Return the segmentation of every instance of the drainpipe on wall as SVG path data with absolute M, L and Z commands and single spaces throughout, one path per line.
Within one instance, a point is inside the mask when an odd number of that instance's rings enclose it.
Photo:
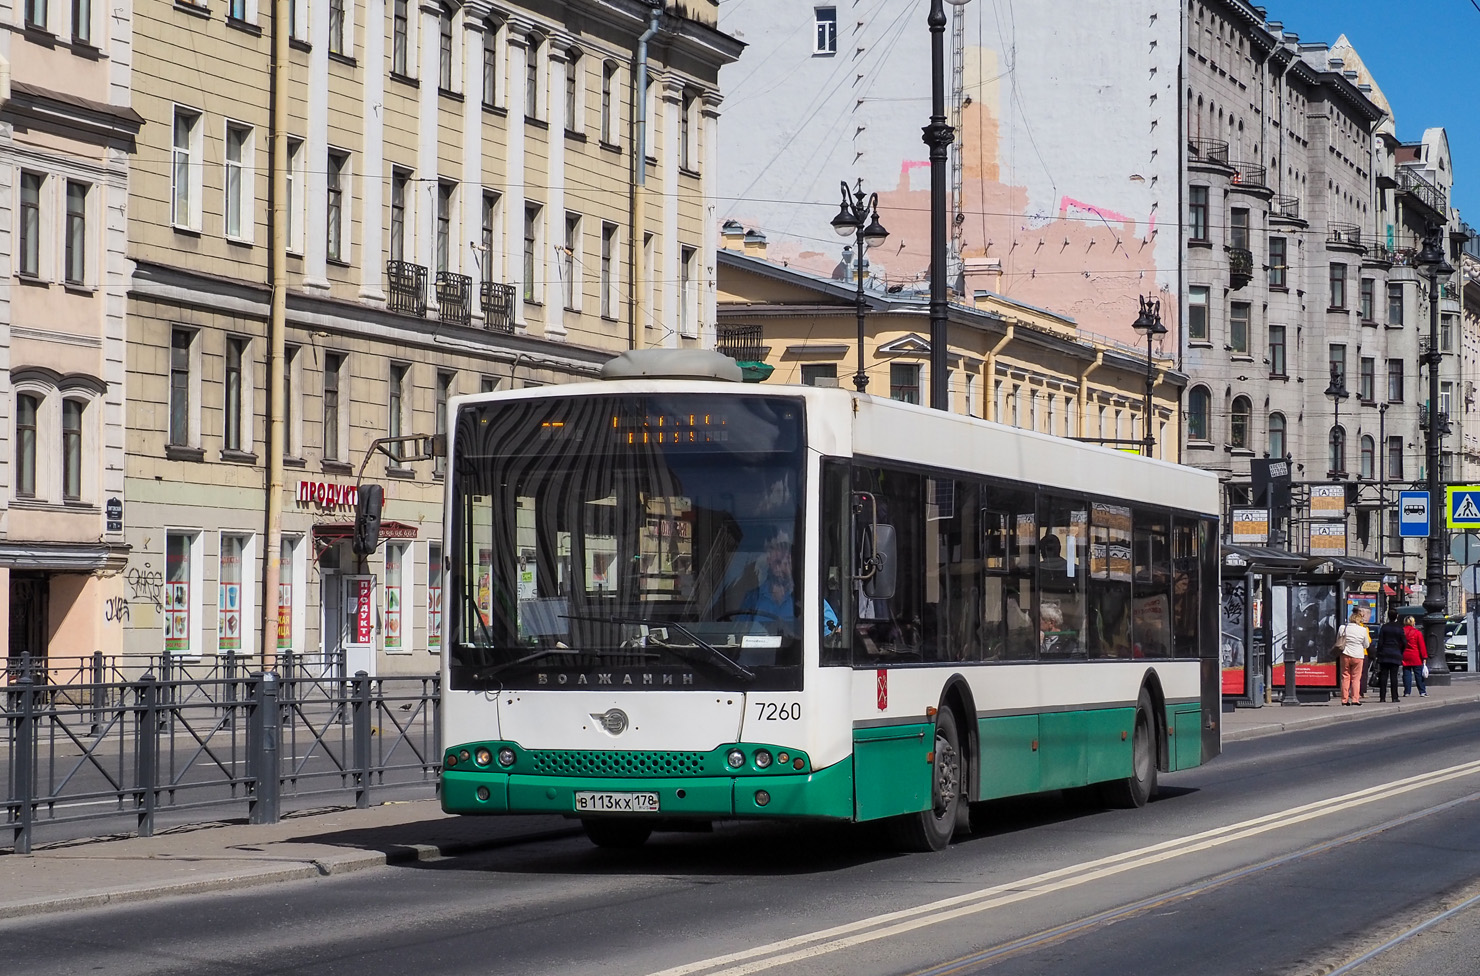
M 285 397 L 283 367 L 285 352 L 288 229 L 287 224 L 287 142 L 290 0 L 273 0 L 273 36 L 271 134 L 271 220 L 269 352 L 267 367 L 269 394 L 267 466 L 266 544 L 264 553 L 262 651 L 265 660 L 268 648 L 277 649 L 283 496 L 284 416 Z
M 628 245 L 632 272 L 628 280 L 629 348 L 638 348 L 638 322 L 647 310 L 642 307 L 640 297 L 643 293 L 641 283 L 648 270 L 643 264 L 646 183 L 646 95 L 648 72 L 648 41 L 657 34 L 663 13 L 664 0 L 650 0 L 649 26 L 637 41 L 632 97 L 633 134 L 631 140 L 633 152 L 629 197 L 630 232 Z
M 1008 324 L 1002 337 L 986 354 L 985 370 L 987 387 L 984 392 L 986 404 L 985 419 L 989 421 L 996 421 L 995 370 L 997 356 L 1013 339 L 1015 332 L 1015 324 Z
M 1079 377 L 1078 384 L 1078 436 L 1082 438 L 1086 437 L 1087 424 L 1088 382 L 1089 376 L 1103 364 L 1104 352 L 1101 350 L 1096 352 L 1095 359 L 1084 368 Z

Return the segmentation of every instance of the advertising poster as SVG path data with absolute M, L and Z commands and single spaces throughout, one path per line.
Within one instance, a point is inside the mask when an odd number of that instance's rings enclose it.
M 1335 688 L 1337 683 L 1335 663 L 1329 652 L 1334 643 L 1338 620 L 1337 586 L 1332 584 L 1290 585 L 1287 654 L 1293 655 L 1297 687 Z M 1279 687 L 1285 680 L 1281 672 L 1274 675 L 1274 684 Z
M 1223 580 L 1221 594 L 1221 621 L 1220 650 L 1222 681 L 1222 693 L 1226 695 L 1243 695 L 1246 688 L 1246 659 L 1245 630 L 1249 610 L 1247 579 Z
M 442 611 L 441 599 L 443 567 L 440 549 L 434 546 L 429 548 L 428 569 L 427 639 L 429 651 L 438 651 L 441 645 Z
M 277 628 L 277 645 L 279 649 L 290 649 L 292 645 L 293 586 L 291 582 L 279 583 L 278 623 Z
M 355 579 L 354 596 L 355 600 L 354 619 L 355 625 L 354 644 L 368 644 L 372 642 L 374 633 L 373 604 L 374 580 L 369 577 Z

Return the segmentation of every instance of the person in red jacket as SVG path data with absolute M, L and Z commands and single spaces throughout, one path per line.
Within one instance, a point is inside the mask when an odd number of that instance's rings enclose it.
M 1405 645 L 1402 662 L 1403 670 L 1404 697 L 1408 696 L 1416 679 L 1420 697 L 1427 697 L 1426 680 L 1424 672 L 1427 655 L 1426 646 L 1422 632 L 1416 626 L 1414 617 L 1410 615 L 1403 618 Z

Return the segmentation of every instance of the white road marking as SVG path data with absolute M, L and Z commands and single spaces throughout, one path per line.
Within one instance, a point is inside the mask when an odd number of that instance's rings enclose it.
M 1405 778 L 1236 823 L 982 889 L 908 909 L 882 914 L 799 936 L 663 970 L 650 976 L 689 976 L 700 972 L 712 976 L 741 976 L 808 959 L 970 915 L 1249 838 L 1271 831 L 1479 773 L 1479 761 Z

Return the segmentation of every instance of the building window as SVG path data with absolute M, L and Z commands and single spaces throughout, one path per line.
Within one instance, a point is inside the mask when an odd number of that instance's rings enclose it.
M 329 0 L 329 32 L 328 41 L 330 54 L 341 55 L 346 55 L 345 40 L 346 13 L 345 6 L 346 0 Z
M 1365 323 L 1372 323 L 1375 309 L 1375 280 L 1371 278 L 1362 278 L 1360 288 L 1360 310 L 1361 320 Z
M 200 229 L 200 189 L 202 176 L 199 164 L 201 115 L 197 112 L 177 107 L 173 117 L 171 221 L 174 226 L 195 230 Z
M 26 0 L 25 7 L 25 26 L 32 29 L 45 30 L 47 26 L 47 0 Z
M 16 426 L 16 484 L 15 493 L 18 497 L 31 498 L 36 497 L 37 432 L 41 401 L 39 397 L 29 394 L 21 394 L 17 396 Z
M 401 651 L 405 646 L 403 631 L 403 606 L 406 592 L 411 588 L 406 585 L 406 554 L 409 544 L 402 542 L 391 542 L 386 544 L 385 557 L 385 577 L 383 599 L 383 646 L 386 651 Z
M 388 397 L 388 412 L 387 435 L 393 438 L 403 436 L 406 428 L 405 419 L 405 409 L 409 366 L 404 364 L 391 364 Z M 399 456 L 402 448 L 398 445 L 393 448 L 393 453 Z
M 831 55 L 837 52 L 837 13 L 835 7 L 816 7 L 814 11 L 815 19 L 814 54 Z
M 1270 457 L 1277 459 L 1285 457 L 1287 453 L 1286 434 L 1286 421 L 1283 413 L 1271 413 L 1268 419 L 1268 442 L 1267 446 Z
M 609 319 L 614 319 L 619 298 L 616 268 L 618 259 L 618 225 L 614 223 L 604 222 L 602 226 L 600 267 L 601 317 Z
M 1209 440 L 1209 417 L 1211 405 L 1211 395 L 1206 387 L 1198 386 L 1188 392 L 1187 435 L 1189 440 L 1204 441 Z
M 247 339 L 228 335 L 226 340 L 223 430 L 224 448 L 229 451 L 239 451 L 243 449 L 243 426 L 245 406 L 245 379 Z
M 196 333 L 186 329 L 173 329 L 171 339 L 169 437 L 169 444 L 175 446 L 187 446 L 192 443 L 194 427 L 193 416 L 194 374 L 194 344 Z
M 341 375 L 344 358 L 340 353 L 326 353 L 324 361 L 323 388 L 323 457 L 327 460 L 341 460 L 341 412 L 340 393 Z
M 1339 475 L 1345 474 L 1345 443 L 1346 435 L 1344 429 L 1339 426 L 1333 426 L 1330 431 L 1328 441 L 1328 474 Z
M 84 45 L 91 45 L 91 21 L 92 11 L 91 0 L 72 0 L 72 35 L 74 42 Z
M 394 0 L 393 13 L 392 73 L 404 76 L 408 74 L 409 29 L 408 0 Z
M 79 399 L 68 398 L 63 400 L 62 421 L 62 476 L 63 498 L 68 501 L 76 501 L 82 499 L 83 441 L 83 420 L 86 403 Z
M 1209 297 L 1210 289 L 1206 286 L 1191 286 L 1189 290 L 1188 305 L 1188 340 L 1204 342 L 1209 341 Z
M 69 180 L 66 184 L 66 214 L 65 218 L 64 279 L 67 285 L 83 286 L 86 280 L 87 200 L 88 184 Z
M 541 206 L 537 204 L 527 203 L 525 207 L 523 246 L 523 297 L 526 302 L 535 303 L 538 299 L 538 290 L 536 284 L 536 273 Z
M 679 331 L 681 336 L 692 338 L 698 336 L 698 323 L 697 250 L 692 247 L 681 246 L 679 265 Z
M 244 233 L 244 218 L 250 219 L 250 211 L 247 205 L 247 200 L 250 193 L 251 145 L 252 131 L 249 127 L 227 124 L 225 143 L 225 172 L 224 231 L 227 237 L 238 239 L 250 236 Z
M 243 581 L 248 570 L 255 574 L 255 568 L 245 565 L 251 554 L 251 536 L 223 532 L 220 538 L 218 584 L 218 651 L 230 654 L 250 653 L 250 644 L 244 642 L 244 634 L 250 634 L 254 628 L 254 622 L 243 605 L 248 596 Z
M 695 136 L 696 129 L 694 115 L 699 100 L 694 93 L 685 91 L 682 96 L 679 115 L 679 164 L 681 169 L 692 171 L 697 169 L 697 150 Z
M 1229 230 L 1230 236 L 1229 243 L 1233 248 L 1249 249 L 1249 210 L 1245 208 L 1232 208 L 1230 212 L 1230 221 Z
M 164 636 L 166 653 L 178 655 L 195 655 L 200 651 L 194 642 L 196 600 L 198 599 L 193 572 L 195 535 L 178 532 L 166 532 L 164 604 Z
M 1208 242 L 1208 221 L 1209 201 L 1208 186 L 1191 186 L 1189 190 L 1189 239 L 1198 242 Z
M 1441 419 L 1446 420 L 1452 416 L 1451 406 L 1453 399 L 1454 382 L 1450 381 L 1443 381 L 1440 385 L 1438 413 Z
M 482 102 L 485 107 L 496 107 L 498 92 L 499 56 L 498 35 L 499 26 L 489 21 L 485 26 L 483 41 L 482 84 Z
M 452 11 L 445 6 L 440 6 L 437 13 L 439 38 L 438 61 L 438 83 L 441 90 L 451 92 L 453 85 Z
M 801 369 L 801 380 L 804 385 L 820 387 L 838 387 L 836 364 L 828 364 L 802 364 Z
M 1230 306 L 1229 343 L 1232 352 L 1237 355 L 1247 355 L 1249 350 L 1249 341 L 1251 310 L 1250 302 L 1232 302 Z
M 446 273 L 450 269 L 451 229 L 455 185 L 448 182 L 439 182 L 437 189 L 437 202 L 435 236 L 435 271 Z
M 565 113 L 564 126 L 567 131 L 576 132 L 582 131 L 581 102 L 581 76 L 583 69 L 581 62 L 581 53 L 575 49 L 570 49 L 567 53 L 567 59 L 565 69 Z
M 455 373 L 448 371 L 437 371 L 434 410 L 434 434 L 446 436 L 447 428 L 447 411 L 455 379 Z M 445 470 L 445 457 L 434 457 L 433 474 L 438 478 L 443 477 Z
M 500 195 L 495 192 L 485 192 L 482 197 L 480 242 L 482 255 L 481 268 L 483 281 L 494 281 L 493 267 L 500 212 Z
M 563 308 L 574 311 L 579 309 L 580 290 L 576 287 L 576 278 L 580 265 L 579 257 L 581 245 L 580 215 L 568 212 L 565 217 L 564 240 L 558 256 L 561 280 Z
M 1331 344 L 1328 348 L 1328 375 L 1338 382 L 1343 389 L 1348 389 L 1346 364 L 1347 352 L 1346 344 Z
M 1364 480 L 1373 480 L 1375 467 L 1375 439 L 1370 435 L 1362 435 L 1360 442 L 1359 475 Z
M 1404 476 L 1403 466 L 1404 450 L 1404 441 L 1402 436 L 1388 436 L 1386 447 L 1387 454 L 1386 463 L 1386 469 L 1384 475 L 1387 480 L 1401 480 Z
M 890 365 L 890 399 L 916 404 L 920 403 L 920 368 L 918 364 L 896 362 Z
M 396 168 L 392 173 L 390 209 L 390 259 L 394 261 L 404 261 L 406 257 L 407 198 L 410 179 L 410 172 Z
M 37 173 L 23 172 L 21 176 L 21 191 L 19 241 L 17 260 L 17 273 L 23 276 L 39 277 L 39 258 L 41 251 L 41 192 L 45 177 Z
M 1238 396 L 1233 401 L 1230 419 L 1230 446 L 1234 449 L 1248 450 L 1250 445 L 1251 401 L 1247 396 Z
M 1287 288 L 1287 273 L 1288 267 L 1286 246 L 1288 241 L 1283 237 L 1270 237 L 1269 242 L 1269 287 L 1280 289 Z
M 1359 397 L 1365 403 L 1373 403 L 1375 399 L 1375 357 L 1362 357 L 1360 362 Z
M 608 144 L 617 144 L 618 138 L 617 101 L 616 97 L 618 65 L 615 61 L 607 61 L 603 63 L 601 97 L 601 142 Z
M 1387 325 L 1394 327 L 1401 327 L 1404 323 L 1404 300 L 1402 283 L 1397 282 L 1390 282 L 1387 289 L 1388 304 L 1387 317 Z
M 331 261 L 341 261 L 346 258 L 343 238 L 344 220 L 344 187 L 349 158 L 345 153 L 330 151 L 327 157 L 326 208 L 326 258 Z
M 1329 267 L 1329 300 L 1331 309 L 1346 309 L 1346 264 L 1332 263 Z
M 427 649 L 434 653 L 439 651 L 442 643 L 442 593 L 443 569 L 442 546 L 437 543 L 428 543 L 427 576 Z
M 1405 538 L 1401 535 L 1400 514 L 1395 507 L 1387 512 L 1387 551 L 1391 554 L 1401 554 L 1405 552 Z
M 244 23 L 247 19 L 247 0 L 229 0 L 228 5 L 228 19 Z
M 301 438 L 299 430 L 299 407 L 300 385 L 297 364 L 298 346 L 288 345 L 284 347 L 283 368 L 284 407 L 283 418 L 283 442 L 279 447 L 285 457 L 296 458 L 301 456 Z
M 525 98 L 524 113 L 527 119 L 539 119 L 541 100 L 540 93 L 541 61 L 544 56 L 544 38 L 536 32 L 528 35 L 526 50 L 525 75 Z
M 1402 402 L 1404 397 L 1404 363 L 1402 359 L 1389 359 L 1387 364 L 1388 380 L 1388 394 L 1387 398 L 1390 403 Z
M 1454 334 L 1455 316 L 1451 314 L 1440 314 L 1439 321 L 1440 352 L 1449 353 L 1454 351 L 1454 344 L 1453 340 Z
M 280 549 L 280 565 L 276 648 L 280 651 L 290 651 L 299 644 L 295 639 L 300 628 L 302 597 L 296 594 L 300 570 L 296 562 L 302 537 L 283 535 Z
M 1283 377 L 1287 375 L 1286 343 L 1286 327 L 1281 325 L 1270 325 L 1269 330 L 1269 358 L 1270 376 L 1275 377 Z
M 287 186 L 285 203 L 287 210 L 288 249 L 296 254 L 303 251 L 306 194 L 303 189 L 306 185 L 305 162 L 305 145 L 302 140 L 288 139 Z

